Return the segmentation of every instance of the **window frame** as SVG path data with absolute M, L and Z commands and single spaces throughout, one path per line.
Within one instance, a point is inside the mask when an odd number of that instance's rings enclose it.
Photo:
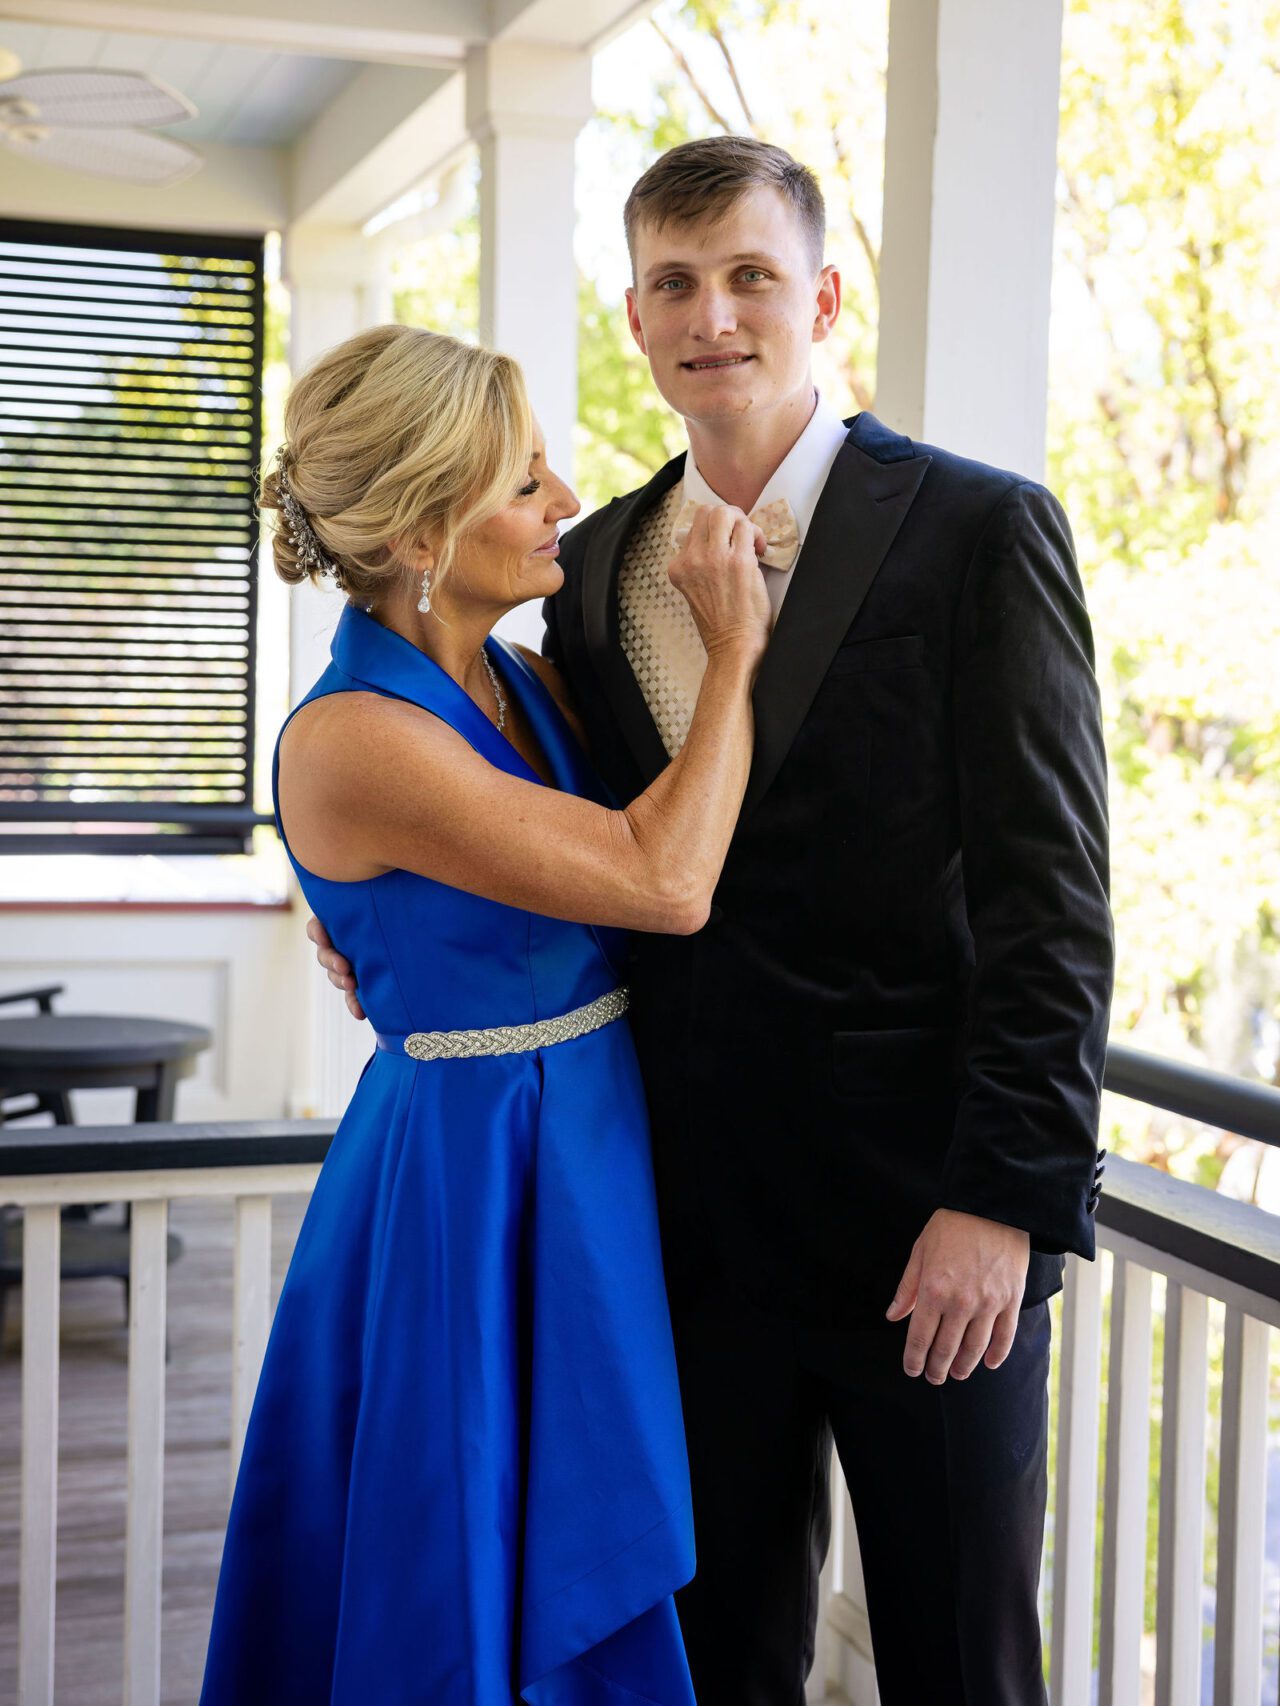
M 271 815 L 254 809 L 257 704 L 259 555 L 260 527 L 255 491 L 262 452 L 262 388 L 265 348 L 265 236 L 118 227 L 0 217 L 0 243 L 90 251 L 98 249 L 148 256 L 168 255 L 205 261 L 224 260 L 251 264 L 251 286 L 245 299 L 251 317 L 249 391 L 253 406 L 246 410 L 249 438 L 244 457 L 248 470 L 246 494 L 226 498 L 231 509 L 244 515 L 245 656 L 236 679 L 244 685 L 243 734 L 236 729 L 237 761 L 243 760 L 243 776 L 237 799 L 209 803 L 165 799 L 88 801 L 41 798 L 21 800 L 0 796 L 0 855 L 90 853 L 171 855 L 249 852 L 255 826 L 273 823 Z M 15 366 L 3 359 L 8 352 L 25 347 L 40 352 L 40 344 L 23 346 L 9 340 L 14 327 L 0 333 L 0 365 Z M 88 335 L 50 329 L 50 342 L 89 342 Z M 161 481 L 164 475 L 156 469 L 123 477 Z M 29 586 L 57 587 L 57 578 L 52 572 L 44 582 L 33 576 Z M 122 287 L 134 282 L 140 295 L 149 286 L 148 280 L 120 278 Z M 0 731 L 13 713 L 12 700 L 8 707 L 0 702 Z M 10 379 L 0 382 L 0 397 L 7 403 L 6 390 L 22 381 Z M 128 441 L 128 425 L 122 422 L 114 444 Z M 7 295 L 4 285 L 15 281 L 13 272 L 0 277 L 0 295 Z M 165 761 L 162 754 L 150 754 L 146 760 L 156 769 Z M 146 420 L 145 405 L 123 405 Z M 180 606 L 174 613 L 173 627 L 181 627 L 183 616 Z M 136 354 L 137 343 L 132 348 L 122 343 L 120 356 Z M 9 257 L 0 255 L 0 275 L 7 273 Z M 0 562 L 15 555 L 6 551 L 0 537 Z M 66 318 L 84 319 L 70 305 Z M 128 267 L 129 261 L 106 261 L 101 264 Z M 120 575 L 122 592 L 130 585 L 127 574 Z M 0 790 L 11 792 L 15 784 L 0 783 Z M 160 362 L 190 357 L 158 356 Z M 139 322 L 146 311 L 135 303 Z M 70 507 L 92 510 L 91 502 Z M 49 269 L 65 264 L 52 258 Z M 170 557 L 177 569 L 184 559 Z M 236 423 L 235 432 L 245 431 L 245 424 Z M 92 267 L 91 259 L 73 263 Z M 89 389 L 94 381 L 87 377 L 83 389 Z M 68 279 L 68 293 L 75 289 L 75 282 Z M 166 605 L 151 606 L 167 614 Z M 106 648 L 111 640 L 94 641 Z M 185 484 L 194 477 L 180 475 Z M 7 309 L 6 319 L 18 312 Z M 59 726 L 51 720 L 51 734 Z M 97 453 L 107 461 L 111 454 Z

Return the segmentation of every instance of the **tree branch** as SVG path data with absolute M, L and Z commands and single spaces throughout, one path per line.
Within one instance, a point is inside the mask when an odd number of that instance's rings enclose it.
M 875 399 L 874 394 L 864 378 L 851 364 L 844 364 L 845 379 L 860 410 L 869 412 L 874 409 Z
M 650 17 L 649 22 L 671 54 L 677 67 L 683 74 L 713 123 L 719 125 L 726 133 L 733 134 L 733 127 L 718 109 L 700 82 L 683 52 L 654 18 Z
M 1217 505 L 1218 519 L 1234 519 L 1239 505 L 1239 475 L 1242 458 L 1241 447 L 1235 440 L 1229 419 L 1224 389 L 1214 353 L 1210 328 L 1212 299 L 1201 258 L 1193 241 L 1189 240 L 1183 245 L 1193 274 L 1198 323 L 1194 344 L 1200 359 L 1201 370 L 1212 400 L 1212 414 L 1221 449 L 1221 465 Z
M 707 26 L 710 34 L 717 45 L 723 58 L 747 122 L 752 131 L 756 130 L 755 120 L 740 79 L 734 59 L 718 23 L 713 19 L 709 19 Z
M 1085 228 L 1087 212 L 1084 200 L 1070 174 L 1064 170 L 1062 175 L 1069 211 L 1075 215 L 1074 223 L 1083 243 L 1084 253 L 1080 265 L 1080 274 L 1099 317 L 1104 336 L 1113 353 L 1115 370 L 1122 385 L 1130 397 L 1136 396 L 1138 389 L 1124 363 L 1109 312 L 1102 298 L 1093 261 L 1100 251 Z M 1114 447 L 1139 503 L 1148 501 L 1136 459 L 1124 430 L 1122 410 L 1109 389 L 1100 387 L 1096 393 L 1097 403 L 1105 419 L 1114 430 Z
M 858 214 L 852 198 L 852 174 L 848 155 L 839 133 L 838 123 L 832 123 L 831 130 L 834 151 L 838 168 L 850 191 L 849 210 L 855 233 L 869 265 L 874 288 L 878 299 L 879 295 L 879 256 L 866 227 Z

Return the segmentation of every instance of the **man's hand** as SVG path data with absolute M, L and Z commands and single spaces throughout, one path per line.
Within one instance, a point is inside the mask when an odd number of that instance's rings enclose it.
M 894 1322 L 915 1311 L 904 1354 L 904 1372 L 913 1377 L 924 1371 L 930 1383 L 942 1385 L 948 1374 L 957 1379 L 966 1379 L 981 1359 L 992 1370 L 1004 1362 L 1014 1339 L 1029 1259 L 1029 1234 L 1024 1230 L 959 1211 L 940 1208 L 932 1215 L 915 1244 L 886 1317 Z
M 334 949 L 325 927 L 318 919 L 312 916 L 306 925 L 306 933 L 317 949 L 317 960 L 328 975 L 330 982 L 343 992 L 348 1009 L 355 1019 L 364 1020 L 366 1015 L 356 993 L 357 986 L 351 963 Z

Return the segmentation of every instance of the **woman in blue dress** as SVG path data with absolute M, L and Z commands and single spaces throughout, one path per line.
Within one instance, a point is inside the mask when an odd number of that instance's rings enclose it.
M 670 570 L 706 643 L 707 668 L 685 748 L 645 794 L 620 810 L 602 795 L 548 664 L 489 635 L 503 612 L 558 588 L 557 529 L 579 506 L 548 465 L 517 367 L 507 358 L 420 330 L 383 326 L 340 345 L 294 387 L 286 417 L 287 442 L 262 498 L 281 511 L 275 561 L 287 581 L 330 574 L 348 594 L 325 673 L 287 721 L 275 754 L 276 817 L 305 898 L 354 969 L 378 1043 L 329 1150 L 297 1241 L 259 1381 L 229 1520 L 201 1700 L 213 1706 L 694 1706 L 672 1595 L 694 1572 L 687 1466 L 658 1241 L 646 1119 L 619 983 L 623 930 L 693 931 L 704 921 L 747 779 L 751 740 L 750 693 L 771 620 L 756 555 L 764 540 L 738 510 L 702 510 Z

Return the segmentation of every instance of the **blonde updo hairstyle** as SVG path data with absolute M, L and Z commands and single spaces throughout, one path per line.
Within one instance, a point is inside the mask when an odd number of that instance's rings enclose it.
M 532 420 L 522 374 L 512 358 L 441 334 L 407 326 L 384 325 L 361 332 L 323 355 L 293 386 L 285 411 L 285 441 L 280 461 L 262 477 L 260 507 L 281 510 L 279 467 L 328 559 L 338 586 L 356 601 L 374 602 L 397 577 L 417 584 L 417 576 L 395 556 L 391 541 L 431 535 L 436 555 L 430 578 L 433 598 L 453 561 L 460 536 L 507 505 L 527 479 L 532 441 Z M 322 572 L 305 567 L 282 514 L 274 530 L 275 571 L 288 583 L 320 579 Z

